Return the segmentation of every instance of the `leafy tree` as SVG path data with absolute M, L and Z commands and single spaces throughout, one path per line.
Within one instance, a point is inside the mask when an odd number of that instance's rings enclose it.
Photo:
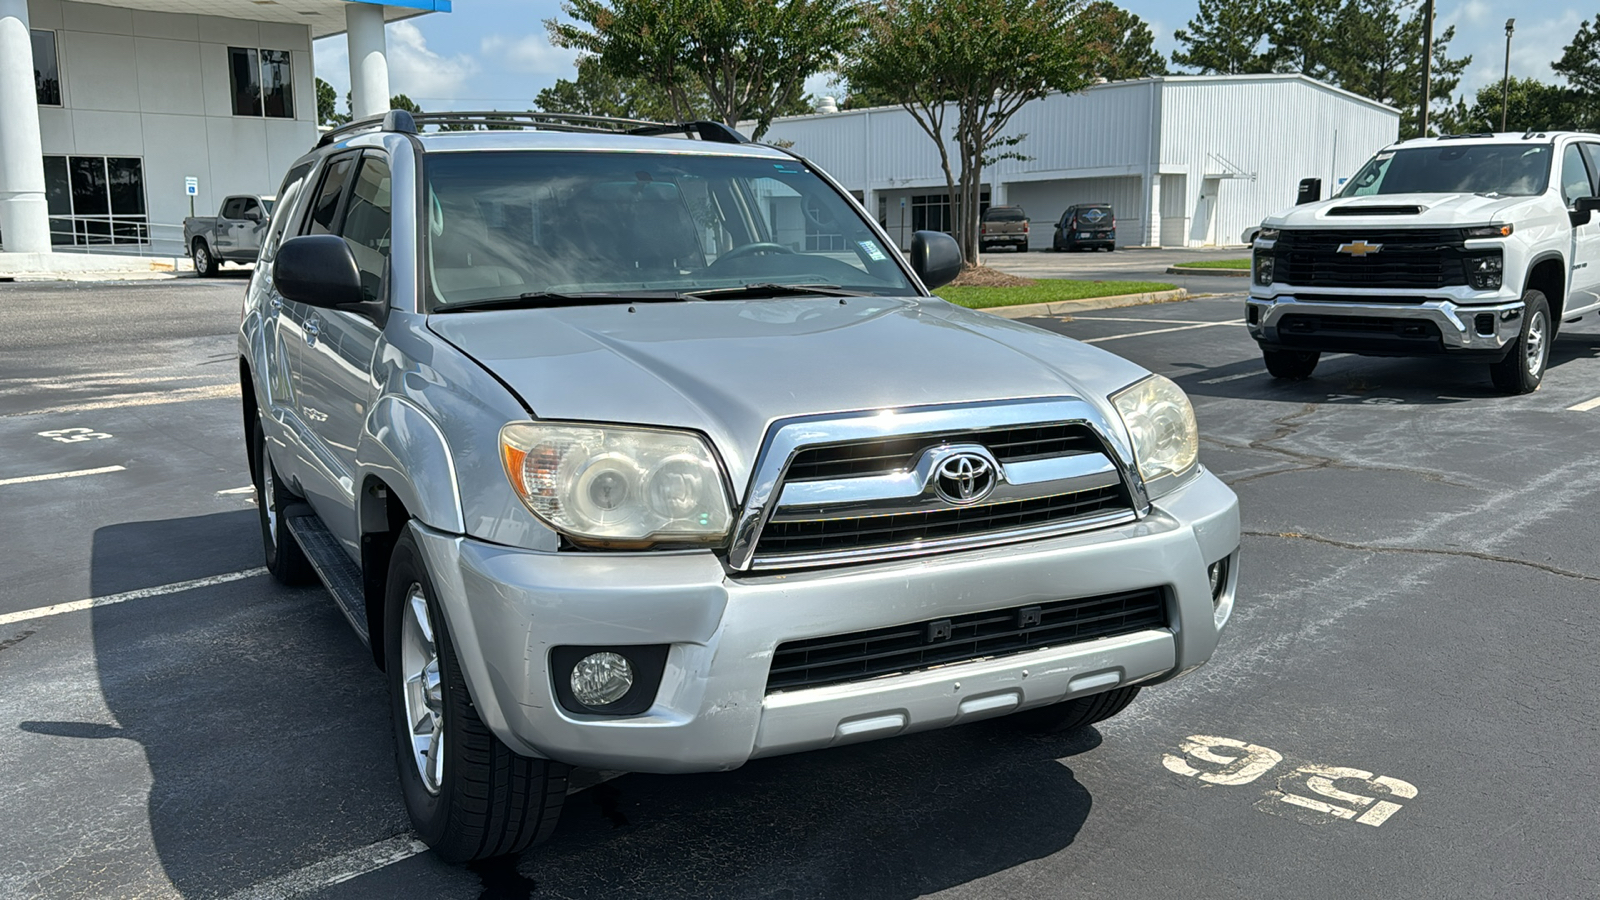
M 1420 0 L 1348 0 L 1339 15 L 1335 32 L 1340 38 L 1329 45 L 1335 50 L 1330 59 L 1331 78 L 1342 88 L 1402 110 L 1400 137 L 1417 137 L 1420 131 L 1423 12 Z M 1450 101 L 1472 56 L 1450 58 L 1447 47 L 1454 36 L 1454 26 L 1435 34 L 1430 94 L 1437 110 L 1446 114 L 1441 126 L 1449 123 Z
M 404 110 L 414 115 L 420 114 L 424 111 L 419 106 L 406 95 L 404 93 L 395 95 L 390 98 L 389 107 L 392 110 Z
M 315 78 L 315 85 L 318 123 L 322 126 L 336 126 L 344 124 L 350 120 L 350 116 L 337 112 L 337 95 L 335 89 L 327 82 L 320 78 Z
M 1551 64 L 1554 71 L 1563 77 L 1574 92 L 1573 101 L 1577 107 L 1572 126 L 1588 130 L 1600 129 L 1600 14 L 1591 22 L 1582 22 L 1571 43 L 1566 46 L 1562 57 Z
M 1274 71 L 1301 74 L 1321 80 L 1328 78 L 1330 61 L 1340 50 L 1341 37 L 1335 29 L 1341 9 L 1341 0 L 1271 0 L 1267 7 L 1271 27 L 1268 38 L 1271 45 L 1270 55 Z
M 864 28 L 860 44 L 841 72 L 854 90 L 895 98 L 937 145 L 956 220 L 954 229 L 968 264 L 978 264 L 979 202 L 983 167 L 989 162 L 1018 155 L 1013 149 L 1026 136 L 1003 136 L 1009 121 L 1024 105 L 1053 91 L 1075 92 L 1093 81 L 1095 28 L 1083 18 L 1080 0 L 886 0 L 864 7 Z M 952 136 L 959 159 L 959 186 L 953 171 L 945 131 L 951 117 L 955 119 Z
M 1200 0 L 1197 16 L 1189 21 L 1186 29 L 1175 32 L 1175 39 L 1184 46 L 1171 55 L 1175 64 L 1211 74 L 1239 74 L 1272 72 L 1274 67 L 1274 55 L 1268 43 L 1273 31 L 1273 4 L 1266 0 Z
M 1509 78 L 1509 88 L 1505 95 L 1506 128 L 1510 130 L 1576 130 L 1581 116 L 1580 94 L 1571 89 L 1545 83 L 1533 78 L 1514 77 Z M 1462 106 L 1458 127 L 1463 132 L 1496 132 L 1501 130 L 1503 96 L 1500 83 L 1478 89 L 1471 107 Z
M 791 109 L 803 98 L 804 79 L 834 64 L 855 37 L 857 17 L 856 0 L 567 0 L 562 9 L 572 22 L 546 21 L 553 44 L 590 53 L 607 73 L 622 80 L 657 85 L 667 93 L 676 121 L 690 120 L 695 89 L 702 92 L 712 115 L 733 127 L 743 120 L 756 120 L 755 137 L 763 135 L 776 115 Z
M 535 96 L 534 106 L 540 111 L 654 120 L 692 120 L 704 118 L 708 105 L 703 93 L 684 86 L 681 92 L 686 102 L 686 107 L 676 109 L 669 90 L 651 81 L 639 78 L 620 78 L 607 71 L 596 56 L 586 56 L 578 59 L 576 79 L 561 79 Z
M 1138 79 L 1167 73 L 1165 57 L 1154 49 L 1154 37 L 1149 27 L 1140 17 L 1119 7 L 1110 0 L 1097 0 L 1084 9 L 1081 18 L 1096 30 L 1090 48 L 1093 55 L 1092 75 L 1111 81 Z

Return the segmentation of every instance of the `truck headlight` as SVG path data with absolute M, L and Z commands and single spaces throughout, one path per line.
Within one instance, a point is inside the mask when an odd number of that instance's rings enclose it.
M 1502 286 L 1503 272 L 1503 255 L 1501 250 L 1486 254 L 1466 257 L 1464 261 L 1468 278 L 1472 287 L 1478 290 L 1497 290 Z
M 678 431 L 607 426 L 524 422 L 507 424 L 500 432 L 501 458 L 513 490 L 534 515 L 578 544 L 634 548 L 665 542 L 708 544 L 723 541 L 731 525 L 731 509 L 722 473 L 707 443 L 699 435 Z
M 1159 375 L 1153 375 L 1111 396 L 1112 402 L 1128 430 L 1139 470 L 1151 499 L 1170 490 L 1195 469 L 1198 457 L 1198 428 L 1190 401 L 1182 390 L 1169 379 Z
M 1260 286 L 1270 286 L 1274 279 L 1275 259 L 1273 254 L 1258 251 L 1255 255 L 1254 264 L 1254 283 Z

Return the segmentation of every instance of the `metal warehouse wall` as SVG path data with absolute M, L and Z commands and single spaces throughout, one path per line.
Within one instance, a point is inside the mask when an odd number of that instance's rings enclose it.
M 1010 183 L 1007 187 L 1006 203 L 1024 207 L 1031 220 L 1029 247 L 1034 250 L 1047 250 L 1051 248 L 1054 226 L 1067 207 L 1077 204 L 1105 203 L 1111 206 L 1116 218 L 1117 245 L 1121 247 L 1143 243 L 1142 179 L 1135 176 L 1123 176 Z

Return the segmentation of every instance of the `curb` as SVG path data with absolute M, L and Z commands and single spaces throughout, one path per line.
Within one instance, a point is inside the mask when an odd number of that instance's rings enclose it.
M 1251 273 L 1249 269 L 1224 269 L 1193 267 L 1171 266 L 1166 269 L 1166 274 L 1198 275 L 1207 276 L 1238 277 L 1248 278 Z
M 1074 300 L 977 309 L 972 310 L 1011 319 L 1066 314 L 1095 310 L 1136 306 L 1181 301 L 1191 296 L 1186 289 L 1179 288 L 1174 290 L 1147 293 L 1120 295 Z

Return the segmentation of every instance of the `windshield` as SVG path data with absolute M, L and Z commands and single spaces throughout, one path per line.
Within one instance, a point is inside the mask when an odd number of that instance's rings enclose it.
M 1550 145 L 1501 144 L 1479 144 L 1457 145 L 1442 144 L 1380 153 L 1367 163 L 1338 195 L 1344 197 L 1410 193 L 1474 193 L 1499 196 L 1529 196 L 1544 192 L 1547 183 L 1551 151 Z
M 429 308 L 543 293 L 555 295 L 702 291 L 756 284 L 828 285 L 869 294 L 915 295 L 916 291 L 891 255 L 846 199 L 798 161 L 688 154 L 520 151 L 430 154 L 426 157 Z

